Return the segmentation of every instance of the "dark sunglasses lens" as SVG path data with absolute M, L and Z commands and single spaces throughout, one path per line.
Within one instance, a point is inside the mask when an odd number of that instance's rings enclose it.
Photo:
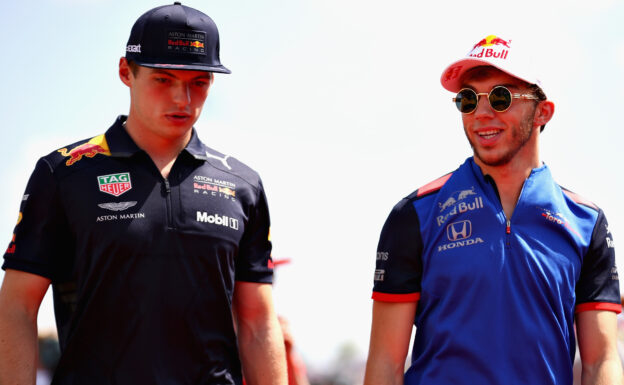
M 457 107 L 460 112 L 464 113 L 468 113 L 473 112 L 477 105 L 477 96 L 475 92 L 471 90 L 466 89 L 461 91 L 456 95 L 455 102 Z
M 496 111 L 502 112 L 506 110 L 511 106 L 512 96 L 509 90 L 503 87 L 494 87 L 488 96 L 491 107 Z

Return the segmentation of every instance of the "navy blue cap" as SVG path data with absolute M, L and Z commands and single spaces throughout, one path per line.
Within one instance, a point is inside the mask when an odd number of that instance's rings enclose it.
M 145 67 L 171 69 L 194 70 L 223 73 L 232 73 L 221 64 L 219 56 L 219 35 L 216 25 L 212 19 L 200 11 L 183 5 L 178 1 L 172 5 L 160 6 L 148 11 L 138 18 L 133 27 L 126 48 L 126 59 Z

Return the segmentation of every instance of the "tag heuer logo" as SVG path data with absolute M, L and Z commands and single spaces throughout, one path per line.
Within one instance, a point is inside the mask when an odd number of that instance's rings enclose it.
M 118 174 L 113 174 L 101 176 L 98 176 L 98 183 L 100 191 L 117 197 L 124 193 L 132 188 L 130 177 L 130 173 L 120 173 Z

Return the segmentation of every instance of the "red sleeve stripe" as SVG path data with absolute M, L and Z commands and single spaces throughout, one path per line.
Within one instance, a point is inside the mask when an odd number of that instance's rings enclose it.
M 419 188 L 417 193 L 417 197 L 423 196 L 432 192 L 440 189 L 448 180 L 452 175 L 452 173 L 450 173 L 437 179 Z
M 594 203 L 579 195 L 575 193 L 564 188 L 562 188 L 562 191 L 571 199 L 575 202 L 592 208 L 596 210 L 598 210 L 598 208 Z
M 622 311 L 622 305 L 614 303 L 594 302 L 590 302 L 588 303 L 584 303 L 576 306 L 575 313 L 578 313 L 586 311 L 597 310 L 603 310 L 610 311 L 620 314 Z
M 420 293 L 397 294 L 393 294 L 377 292 L 373 292 L 371 299 L 384 302 L 414 302 L 418 301 L 420 297 Z

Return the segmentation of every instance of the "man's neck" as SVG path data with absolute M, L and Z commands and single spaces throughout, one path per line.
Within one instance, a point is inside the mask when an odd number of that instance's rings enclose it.
M 192 135 L 192 130 L 189 129 L 184 135 L 177 137 L 165 137 L 159 136 L 145 127 L 142 127 L 141 123 L 134 120 L 129 117 L 124 123 L 124 127 L 129 135 L 138 146 L 147 153 L 160 171 L 164 178 L 168 177 L 170 170 L 181 151 L 186 147 Z
M 503 209 L 507 218 L 510 219 L 515 208 L 523 187 L 525 181 L 529 176 L 534 168 L 538 168 L 541 163 L 538 159 L 528 162 L 523 162 L 515 159 L 504 165 L 498 166 L 490 166 L 483 164 L 475 155 L 475 161 L 480 167 L 484 175 L 490 175 L 496 184 Z

